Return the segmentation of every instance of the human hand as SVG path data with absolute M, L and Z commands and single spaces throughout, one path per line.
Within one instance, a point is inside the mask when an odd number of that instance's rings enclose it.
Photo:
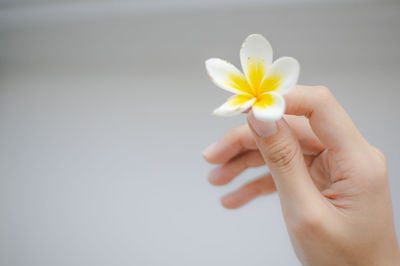
M 231 131 L 218 142 L 207 148 L 203 153 L 208 162 L 220 165 L 209 174 L 209 181 L 215 185 L 224 185 L 249 167 L 268 165 L 270 172 L 222 198 L 222 204 L 228 208 L 238 208 L 259 195 L 278 191 L 284 218 L 293 246 L 298 257 L 304 265 L 400 265 L 400 256 L 395 234 L 385 158 L 379 150 L 367 143 L 346 113 L 327 88 L 298 86 L 285 96 L 287 105 L 285 118 L 275 122 L 265 122 L 256 120 L 251 112 L 248 117 L 249 127 L 245 125 Z

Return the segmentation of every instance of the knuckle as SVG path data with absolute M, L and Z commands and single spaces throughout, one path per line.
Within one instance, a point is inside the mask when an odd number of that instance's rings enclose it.
M 322 86 L 317 86 L 313 87 L 315 88 L 315 95 L 322 99 L 328 99 L 332 98 L 332 94 L 329 89 L 325 86 L 324 86 L 320 85 Z
M 295 160 L 296 154 L 298 150 L 298 146 L 292 141 L 284 141 L 286 142 L 275 144 L 277 145 L 272 145 L 269 150 L 267 157 L 267 159 L 272 165 L 277 166 L 281 168 L 285 168 L 290 167 L 290 166 L 293 162 Z
M 386 178 L 387 174 L 386 158 L 385 157 L 383 153 L 378 149 L 374 147 L 375 153 L 375 158 L 374 163 L 371 164 L 372 172 L 376 179 L 377 178 Z
M 380 150 L 375 147 L 371 146 L 373 152 L 365 153 L 362 158 L 366 163 L 362 164 L 362 168 L 360 171 L 362 174 L 363 172 L 364 180 L 363 186 L 376 189 L 380 189 L 383 186 L 387 186 L 388 178 L 386 160 L 384 154 Z

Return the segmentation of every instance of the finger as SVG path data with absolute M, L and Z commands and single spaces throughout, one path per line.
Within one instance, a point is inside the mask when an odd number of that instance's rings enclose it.
M 276 188 L 270 173 L 269 173 L 264 176 L 248 183 L 243 186 L 237 190 L 226 195 L 221 199 L 221 202 L 224 207 L 232 209 L 240 207 L 257 197 L 264 194 L 269 194 L 275 192 Z
M 241 154 L 225 164 L 218 166 L 211 171 L 208 176 L 208 179 L 211 184 L 218 186 L 225 185 L 232 181 L 236 177 L 242 173 L 245 170 L 250 167 L 256 167 L 260 166 L 265 165 L 264 159 L 259 151 L 249 151 Z M 314 155 L 304 155 L 304 161 L 309 168 L 311 164 L 315 157 Z
M 284 119 L 274 122 L 266 122 L 257 120 L 251 112 L 248 118 L 248 122 L 255 138 L 258 147 L 271 173 L 278 191 L 283 209 L 290 209 L 292 213 L 298 213 L 301 208 L 313 206 L 318 200 L 322 200 L 319 192 L 316 188 L 309 174 L 298 140 Z
M 241 154 L 233 159 L 227 163 L 217 167 L 212 170 L 209 174 L 208 179 L 211 184 L 218 185 L 224 185 L 230 182 L 234 178 L 244 171 L 246 169 L 250 167 L 255 167 L 260 166 L 265 164 L 264 160 L 261 154 L 257 149 L 253 151 L 249 151 Z
M 229 162 L 230 160 L 244 151 L 257 149 L 254 139 L 250 130 L 246 124 L 230 131 L 219 141 L 206 148 L 203 152 L 203 156 L 208 162 L 216 164 L 221 164 Z M 324 147 L 312 130 L 307 119 L 302 117 L 286 115 L 287 121 L 299 140 L 304 153 L 308 155 L 314 155 L 320 153 L 324 148 Z
M 225 163 L 241 152 L 245 150 L 256 150 L 257 147 L 253 138 L 252 134 L 251 134 L 247 125 L 243 125 L 236 128 L 227 133 L 222 139 L 206 148 L 203 152 L 203 156 L 208 162 L 216 164 L 220 164 Z
M 302 116 L 288 115 L 283 116 L 288 124 L 289 124 L 290 128 L 295 135 L 299 142 L 302 149 L 304 155 L 316 155 L 322 152 L 325 148 L 324 146 L 315 134 L 312 129 L 309 123 L 308 119 Z
M 284 96 L 287 104 L 286 113 L 292 115 L 303 115 L 307 117 L 314 132 L 324 145 L 329 149 L 338 150 L 352 150 L 354 146 L 364 141 L 361 135 L 350 118 L 341 106 L 335 99 L 326 87 L 318 86 L 312 87 L 298 86 L 285 96 Z

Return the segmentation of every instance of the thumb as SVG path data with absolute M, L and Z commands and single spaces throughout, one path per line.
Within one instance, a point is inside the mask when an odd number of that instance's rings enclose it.
M 307 169 L 299 142 L 296 137 L 291 131 L 289 126 L 283 118 L 278 121 L 267 122 L 258 120 L 255 117 L 251 111 L 247 120 L 252 131 L 259 149 L 266 163 L 270 170 L 278 192 L 283 209 L 294 208 L 300 210 L 315 205 L 316 198 L 321 197 L 319 192 L 312 180 Z

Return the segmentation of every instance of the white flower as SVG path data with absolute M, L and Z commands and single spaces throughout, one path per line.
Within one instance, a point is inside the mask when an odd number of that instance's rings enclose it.
M 239 114 L 251 108 L 256 118 L 265 121 L 272 121 L 280 119 L 285 111 L 285 102 L 282 96 L 295 86 L 298 79 L 300 67 L 298 61 L 291 57 L 281 57 L 272 63 L 273 53 L 272 48 L 268 41 L 262 36 L 258 34 L 252 34 L 245 39 L 240 51 L 240 59 L 244 75 L 233 65 L 223 60 L 215 58 L 208 59 L 206 62 L 206 68 L 209 75 L 216 85 L 226 90 L 236 94 L 228 99 L 226 103 L 214 110 L 214 114 L 222 116 L 229 116 Z

